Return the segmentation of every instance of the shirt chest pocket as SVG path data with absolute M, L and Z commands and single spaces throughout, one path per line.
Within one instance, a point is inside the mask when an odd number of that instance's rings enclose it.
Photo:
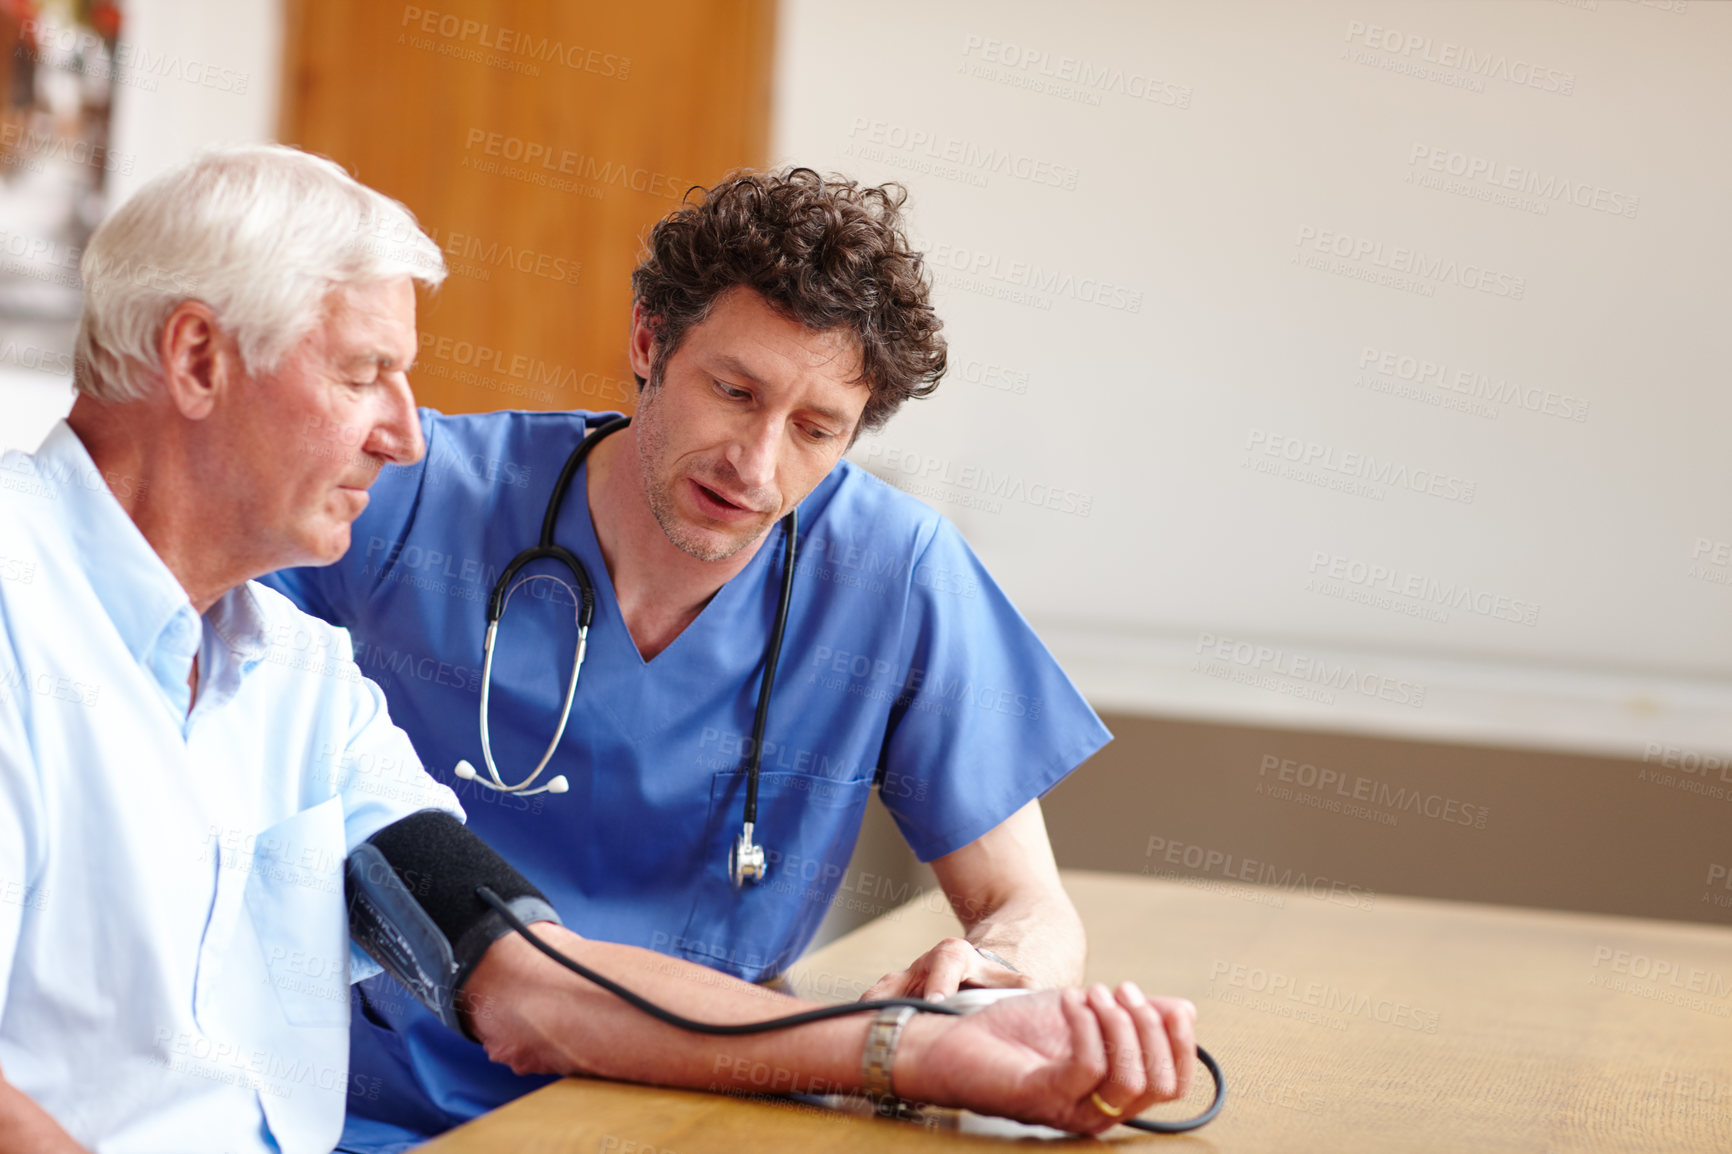
M 704 837 L 704 868 L 696 883 L 694 907 L 675 951 L 691 959 L 754 982 L 773 976 L 792 963 L 816 931 L 842 883 L 872 789 L 872 777 L 840 778 L 792 772 L 761 772 L 755 841 L 764 848 L 767 868 L 763 880 L 736 888 L 728 873 L 729 850 L 742 829 L 746 775 L 742 770 L 715 773 Z
M 266 972 L 288 1023 L 298 1026 L 342 1026 L 348 1021 L 349 949 L 343 879 L 346 845 L 341 798 L 331 798 L 257 834 L 243 899 L 260 948 Z

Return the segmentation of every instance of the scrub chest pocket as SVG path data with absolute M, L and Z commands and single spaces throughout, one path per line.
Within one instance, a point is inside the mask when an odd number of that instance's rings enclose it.
M 756 841 L 765 849 L 767 870 L 763 881 L 736 888 L 728 874 L 729 849 L 737 830 L 746 788 L 746 772 L 736 769 L 717 772 L 712 779 L 709 811 L 703 835 L 703 873 L 695 888 L 694 906 L 682 934 L 661 948 L 753 982 L 776 976 L 798 957 L 829 909 L 846 870 L 873 785 L 872 776 L 841 778 L 794 772 L 760 772 Z

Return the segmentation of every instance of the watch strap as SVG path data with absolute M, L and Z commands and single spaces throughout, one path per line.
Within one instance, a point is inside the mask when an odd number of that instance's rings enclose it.
M 907 1022 L 917 1011 L 911 1005 L 880 1008 L 869 1026 L 862 1058 L 862 1088 L 866 1095 L 878 1100 L 895 1099 L 892 1081 L 894 1057 L 900 1035 Z

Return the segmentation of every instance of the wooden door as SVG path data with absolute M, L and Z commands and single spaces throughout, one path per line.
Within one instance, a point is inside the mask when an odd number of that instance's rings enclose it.
M 732 169 L 766 163 L 775 0 L 660 0 L 651 4 L 509 0 L 447 0 L 431 7 L 332 0 L 293 0 L 288 4 L 282 140 L 337 160 L 364 182 L 406 203 L 445 251 L 451 274 L 442 289 L 421 299 L 421 349 L 413 381 L 420 402 L 447 411 L 632 408 L 636 393 L 625 355 L 631 297 L 629 281 L 646 228 L 675 207 L 691 186 L 711 183 Z

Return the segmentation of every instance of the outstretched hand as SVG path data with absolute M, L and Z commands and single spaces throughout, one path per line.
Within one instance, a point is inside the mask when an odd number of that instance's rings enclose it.
M 1105 985 L 1043 992 L 1006 999 L 969 1016 L 932 1021 L 933 1029 L 921 1031 L 922 1042 L 898 1054 L 893 1084 L 899 1096 L 1089 1134 L 1101 1132 L 1157 1103 L 1182 1097 L 1189 1089 L 1196 1066 L 1195 1006 L 1186 999 L 1146 996 L 1128 981 L 1111 992 Z

